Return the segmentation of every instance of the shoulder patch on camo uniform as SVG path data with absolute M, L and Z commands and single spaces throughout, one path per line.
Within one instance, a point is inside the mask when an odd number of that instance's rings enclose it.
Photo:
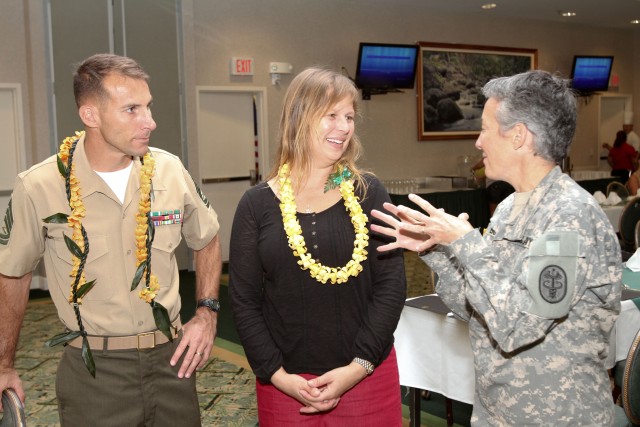
M 0 245 L 7 245 L 9 241 L 13 224 L 12 203 L 12 199 L 10 199 L 8 205 L 5 215 L 4 220 L 4 225 L 0 232 Z
M 567 294 L 567 275 L 564 270 L 564 269 L 556 265 L 549 265 L 540 271 L 539 282 L 539 289 L 541 297 L 547 302 L 551 304 L 557 303 L 563 300 Z

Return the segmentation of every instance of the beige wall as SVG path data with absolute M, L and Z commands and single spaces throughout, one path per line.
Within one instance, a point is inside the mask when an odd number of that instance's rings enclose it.
M 528 20 L 482 18 L 477 15 L 449 15 L 430 10 L 425 1 L 415 1 L 415 7 L 388 1 L 385 8 L 376 8 L 382 1 L 349 0 L 327 0 L 320 2 L 289 0 L 219 1 L 191 0 L 184 3 L 187 29 L 191 23 L 189 38 L 196 56 L 186 62 L 193 65 L 194 77 L 198 85 L 255 85 L 268 87 L 270 133 L 273 152 L 282 96 L 291 77 L 284 77 L 282 87 L 272 86 L 267 69 L 269 61 L 290 62 L 297 72 L 308 66 L 320 64 L 339 69 L 344 66 L 354 78 L 359 41 L 398 43 L 424 41 L 534 48 L 539 51 L 538 68 L 570 74 L 573 54 L 611 54 L 615 56 L 614 70 L 620 77 L 619 92 L 632 93 L 634 86 L 632 69 L 638 70 L 638 36 L 631 31 L 608 30 L 572 25 L 551 24 Z M 402 94 L 374 95 L 370 101 L 363 102 L 363 118 L 357 129 L 365 145 L 365 165 L 373 170 L 382 178 L 434 175 L 457 173 L 457 155 L 477 153 L 472 140 L 450 141 L 417 141 L 416 90 L 409 90 Z M 254 77 L 231 77 L 228 71 L 228 61 L 233 55 L 254 57 L 256 71 Z M 640 124 L 640 108 L 635 120 Z M 635 96 L 640 105 L 640 93 Z
M 633 94 L 636 104 L 635 126 L 640 129 L 640 30 L 626 31 L 513 19 L 500 19 L 477 15 L 448 15 L 431 9 L 424 1 L 400 2 L 377 0 L 327 0 L 320 2 L 308 0 L 182 0 L 183 11 L 185 70 L 185 90 L 187 101 L 189 158 L 196 158 L 195 85 L 251 85 L 267 87 L 270 137 L 273 151 L 282 96 L 291 77 L 285 75 L 280 86 L 272 86 L 267 69 L 269 61 L 280 61 L 292 63 L 296 72 L 310 65 L 324 65 L 339 69 L 343 66 L 354 77 L 359 41 L 401 43 L 425 41 L 531 48 L 539 49 L 539 68 L 569 74 L 573 54 L 610 54 L 615 56 L 614 71 L 620 78 L 619 92 Z M 456 157 L 462 154 L 477 154 L 472 140 L 450 141 L 418 141 L 415 89 L 401 94 L 375 95 L 363 104 L 363 118 L 357 129 L 365 144 L 364 165 L 373 170 L 382 178 L 434 175 L 456 173 Z M 42 0 L 5 0 L 0 3 L 0 82 L 22 83 L 26 126 L 27 155 L 30 165 L 45 158 L 58 143 L 50 139 L 49 128 L 50 115 L 48 110 L 44 10 Z M 230 77 L 227 63 L 233 55 L 254 57 L 256 73 L 253 77 Z

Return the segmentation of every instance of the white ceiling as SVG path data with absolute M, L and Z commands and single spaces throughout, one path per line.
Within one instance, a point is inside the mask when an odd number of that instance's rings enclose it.
M 630 30 L 640 30 L 640 24 L 630 24 L 631 19 L 640 19 L 640 0 L 417 0 L 430 7 L 446 12 L 491 15 L 503 17 L 514 17 L 543 20 L 561 23 L 569 23 Z M 570 18 L 562 17 L 557 11 L 568 11 L 575 12 L 577 16 Z M 497 7 L 487 11 L 483 10 L 481 6 L 486 3 L 495 3 Z

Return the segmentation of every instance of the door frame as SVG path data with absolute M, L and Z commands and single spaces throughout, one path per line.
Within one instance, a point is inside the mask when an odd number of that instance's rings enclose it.
M 268 173 L 270 147 L 269 143 L 267 101 L 267 87 L 238 86 L 196 86 L 196 114 L 195 118 L 196 126 L 196 141 L 198 157 L 204 136 L 199 134 L 199 122 L 202 110 L 201 101 L 201 95 L 222 94 L 236 94 L 251 95 L 255 97 L 255 104 L 257 119 L 258 159 L 258 166 L 259 170 L 258 183 L 266 173 Z M 196 181 L 199 186 L 204 188 L 203 181 L 203 174 L 198 161 L 197 170 L 197 177 Z M 194 170 L 195 165 L 191 165 L 190 170 Z M 195 270 L 194 260 L 191 267 Z M 215 201 L 213 207 L 215 211 Z
M 248 93 L 255 96 L 256 112 L 258 119 L 257 129 L 258 131 L 258 141 L 259 171 L 260 177 L 264 175 L 269 165 L 269 142 L 268 123 L 267 100 L 267 87 L 238 86 L 196 86 L 196 124 L 200 113 L 201 108 L 200 101 L 201 94 L 210 93 Z M 198 166 L 198 185 L 202 185 L 202 172 Z M 198 146 L 199 148 L 201 136 L 197 135 Z

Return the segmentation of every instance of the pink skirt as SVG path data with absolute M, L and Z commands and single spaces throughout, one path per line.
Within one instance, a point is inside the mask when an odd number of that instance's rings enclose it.
M 402 427 L 401 394 L 395 349 L 392 349 L 388 357 L 375 369 L 374 373 L 364 379 L 354 387 L 345 393 L 336 407 L 330 411 L 316 414 L 300 414 L 301 403 L 281 392 L 271 384 L 262 384 L 256 380 L 256 389 L 259 423 L 260 427 L 273 427 L 298 426 L 321 427 L 343 426 L 358 427 Z M 303 378 L 310 379 L 318 376 L 309 374 L 300 374 Z

